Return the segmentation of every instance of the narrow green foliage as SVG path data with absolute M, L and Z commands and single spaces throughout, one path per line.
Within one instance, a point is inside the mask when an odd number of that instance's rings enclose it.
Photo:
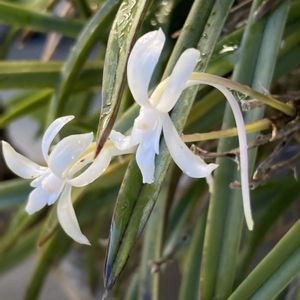
M 25 28 L 43 32 L 57 32 L 64 35 L 72 37 L 76 37 L 79 33 L 83 26 L 83 22 L 79 20 L 61 18 L 54 15 L 43 13 L 38 12 L 21 6 L 2 1 L 0 1 L 0 21 L 13 26 L 21 28 Z
M 152 0 L 142 0 L 137 2 L 130 0 L 124 0 L 119 9 L 111 30 L 110 33 L 106 53 L 103 74 L 101 111 L 97 135 L 97 144 L 96 155 L 98 155 L 106 140 L 111 130 L 116 119 L 121 100 L 126 78 L 126 66 L 130 51 L 134 43 L 140 25 Z

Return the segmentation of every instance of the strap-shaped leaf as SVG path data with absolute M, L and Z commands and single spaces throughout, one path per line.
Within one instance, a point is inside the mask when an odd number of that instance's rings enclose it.
M 0 89 L 26 89 L 49 88 L 53 88 L 59 79 L 63 64 L 59 61 L 44 62 L 38 61 L 6 61 L 4 62 L 0 62 Z M 75 91 L 98 86 L 101 76 L 101 70 L 103 66 L 103 62 L 99 61 L 93 61 L 85 64 L 83 68 L 79 72 L 76 81 L 75 87 Z
M 119 9 L 110 32 L 105 58 L 102 89 L 102 104 L 97 136 L 97 146 L 96 155 L 100 152 L 112 128 L 116 118 L 122 95 L 126 78 L 126 64 L 137 33 L 140 25 L 146 12 L 148 7 L 152 0 L 142 0 L 138 1 L 132 0 L 124 0 Z
M 131 250 L 137 238 L 142 231 L 154 205 L 158 195 L 161 186 L 167 172 L 170 161 L 170 155 L 164 142 L 161 142 L 160 153 L 156 160 L 155 182 L 149 186 L 149 184 L 143 185 L 140 172 L 136 164 L 135 160 L 132 160 L 124 178 L 117 201 L 111 226 L 111 230 L 110 239 L 106 262 L 105 277 L 105 284 L 107 288 L 111 288 L 122 270 L 127 260 Z M 198 46 L 205 54 L 198 69 L 204 71 L 212 53 L 215 45 L 232 3 L 233 2 L 232 1 L 215 1 L 215 7 L 211 10 L 207 9 L 206 13 L 210 16 L 208 22 L 209 26 L 198 28 L 196 32 L 192 30 L 189 26 L 183 28 L 182 34 L 191 35 L 191 39 L 193 34 L 200 35 L 205 31 L 205 35 L 200 41 Z M 198 89 L 194 88 L 184 93 L 172 113 L 172 119 L 178 131 L 181 132 L 184 126 L 187 117 Z M 174 57 L 170 64 L 174 65 L 175 62 L 178 57 Z M 184 44 L 179 44 L 175 47 L 185 48 Z M 183 41 L 191 40 L 187 38 Z M 197 45 L 188 45 L 192 47 Z M 201 9 L 201 6 L 197 8 Z
M 61 18 L 57 16 L 46 13 L 42 13 L 25 8 L 18 5 L 12 4 L 5 1 L 0 1 L 0 21 L 18 27 L 30 29 L 43 32 L 57 32 L 67 36 L 74 37 L 78 35 L 84 24 L 81 20 L 67 19 Z
M 59 114 L 62 114 L 63 107 L 74 88 L 74 81 L 76 80 L 84 65 L 92 48 L 98 43 L 101 36 L 106 32 L 105 29 L 110 22 L 115 12 L 119 5 L 120 0 L 107 0 L 99 9 L 96 13 L 87 23 L 81 32 L 61 70 L 60 75 L 60 80 L 57 81 L 57 86 L 51 100 L 50 109 L 48 116 L 48 121 L 49 125 Z
M 233 300 L 244 299 L 248 299 L 257 293 L 260 294 L 262 289 L 274 291 L 274 293 L 268 294 L 270 296 L 265 298 L 259 297 L 252 299 L 274 299 L 278 292 L 282 290 L 299 271 L 300 263 L 300 241 L 299 237 L 300 229 L 300 221 L 298 220 L 293 226 L 276 245 L 272 250 L 257 266 L 237 288 L 228 299 Z M 286 272 L 281 272 L 283 268 Z M 272 283 L 267 283 L 269 279 Z
M 227 298 L 231 291 L 235 278 L 237 265 L 236 260 L 239 250 L 243 226 L 244 218 L 242 207 L 242 198 L 240 190 L 231 190 L 229 186 L 231 181 L 240 180 L 240 175 L 233 162 L 223 158 L 219 158 L 217 162 L 219 166 L 215 173 L 213 193 L 211 198 L 208 216 L 210 221 L 206 229 L 206 233 L 204 245 L 204 255 L 201 273 L 201 288 L 204 298 L 210 299 L 214 297 L 223 298 Z M 281 11 L 276 11 L 270 15 L 268 20 L 255 21 L 254 13 L 262 1 L 258 0 L 253 2 L 252 6 L 251 15 L 247 24 L 244 34 L 241 47 L 243 54 L 240 59 L 234 70 L 233 79 L 244 84 L 251 85 L 254 89 L 261 90 L 263 86 L 268 89 L 273 76 L 273 70 L 277 55 L 286 18 L 287 8 L 287 2 L 280 6 Z M 218 151 L 223 152 L 238 146 L 237 139 L 221 139 L 218 145 Z M 246 113 L 249 122 L 259 119 L 263 116 L 264 108 L 258 108 L 250 112 Z M 222 128 L 230 128 L 235 122 L 232 116 L 230 109 L 226 109 L 223 121 Z M 255 161 L 256 152 L 252 150 L 249 154 L 250 165 L 252 169 Z M 248 143 L 252 138 L 255 139 L 255 133 L 248 136 Z

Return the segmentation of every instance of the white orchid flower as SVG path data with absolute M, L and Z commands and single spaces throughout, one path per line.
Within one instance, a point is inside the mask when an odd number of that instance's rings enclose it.
M 239 140 L 241 152 L 241 177 L 243 200 L 245 215 L 248 226 L 250 230 L 254 227 L 251 213 L 248 174 L 248 163 L 246 135 L 245 127 L 242 114 L 238 104 L 232 93 L 217 80 L 208 79 L 201 73 L 192 73 L 200 58 L 200 52 L 196 49 L 191 48 L 184 51 L 178 60 L 169 78 L 161 82 L 154 90 L 150 96 L 148 90 L 152 75 L 159 58 L 162 51 L 165 40 L 164 32 L 160 29 L 148 33 L 139 38 L 133 48 L 128 61 L 127 70 L 128 85 L 135 100 L 141 107 L 140 112 L 134 123 L 130 137 L 113 130 L 110 135 L 111 140 L 117 148 L 121 150 L 132 149 L 133 146 L 137 146 L 136 156 L 136 160 L 142 174 L 144 183 L 150 183 L 154 182 L 155 161 L 155 155 L 159 155 L 159 141 L 162 132 L 169 151 L 174 161 L 184 173 L 191 177 L 198 178 L 205 177 L 211 180 L 211 173 L 218 166 L 215 164 L 207 164 L 198 156 L 191 152 L 181 139 L 169 115 L 169 113 L 175 105 L 184 89 L 193 85 L 200 84 L 206 84 L 214 87 L 224 94 L 232 109 L 236 122 L 239 135 Z
M 126 137 L 120 133 L 115 131 L 111 131 L 110 138 L 116 147 L 121 150 L 132 149 L 133 146 L 137 146 L 136 156 L 136 160 L 142 174 L 144 183 L 151 183 L 154 181 L 155 161 L 155 155 L 159 153 L 159 143 L 162 131 L 169 151 L 173 159 L 183 172 L 189 176 L 196 178 L 207 177 L 218 166 L 215 164 L 207 164 L 198 156 L 192 153 L 188 147 L 184 144 L 177 131 L 168 113 L 174 106 L 184 88 L 189 76 L 195 67 L 199 59 L 199 52 L 195 49 L 188 49 L 182 54 L 177 63 L 164 90 L 156 90 L 148 97 L 148 89 L 152 74 L 157 63 L 165 41 L 165 37 L 162 30 L 156 30 L 148 33 L 142 36 L 136 43 L 133 48 L 128 61 L 127 72 L 128 84 L 135 100 L 141 107 L 139 116 L 135 120 L 131 135 Z
M 97 158 L 93 161 L 93 133 L 79 134 L 73 135 L 66 137 L 56 144 L 49 155 L 50 147 L 54 139 L 64 125 L 72 120 L 75 116 L 66 116 L 57 119 L 48 127 L 42 139 L 42 153 L 48 167 L 41 166 L 37 164 L 15 151 L 9 143 L 2 141 L 3 154 L 7 165 L 15 174 L 25 179 L 32 179 L 31 185 L 35 189 L 30 193 L 26 207 L 26 211 L 30 214 L 35 213 L 47 205 L 52 205 L 58 198 L 57 211 L 58 219 L 65 232 L 73 239 L 79 243 L 86 244 L 90 244 L 86 236 L 82 234 L 76 217 L 71 198 L 71 187 L 82 187 L 92 182 L 102 174 L 109 164 L 113 155 L 120 153 L 114 150 L 113 145 L 106 144 Z

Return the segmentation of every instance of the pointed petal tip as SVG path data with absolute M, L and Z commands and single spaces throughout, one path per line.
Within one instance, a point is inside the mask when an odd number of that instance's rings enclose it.
M 253 231 L 254 227 L 254 223 L 252 219 L 250 220 L 246 220 L 248 229 L 249 231 Z

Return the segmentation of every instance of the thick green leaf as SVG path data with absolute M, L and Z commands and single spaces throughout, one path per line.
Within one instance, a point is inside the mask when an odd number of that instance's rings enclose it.
M 0 1 L 0 21 L 13 26 L 23 28 L 31 29 L 37 31 L 46 32 L 50 32 L 54 31 L 64 35 L 72 37 L 76 37 L 79 33 L 84 24 L 81 20 L 67 19 L 63 18 L 53 15 L 39 12 L 13 4 L 6 2 Z
M 164 142 L 161 142 L 160 153 L 156 160 L 155 182 L 149 186 L 149 184 L 143 185 L 140 172 L 134 160 L 130 163 L 120 190 L 115 209 L 111 227 L 110 239 L 107 257 L 105 274 L 106 278 L 106 287 L 111 288 L 122 270 L 127 260 L 135 241 L 141 232 L 150 214 L 152 208 L 156 200 L 162 183 L 167 172 L 170 161 L 170 155 Z M 216 1 L 215 8 L 205 13 L 211 14 L 208 28 L 196 28 L 202 33 L 206 33 L 199 43 L 199 48 L 205 54 L 201 62 L 200 70 L 204 70 L 206 67 L 226 18 L 228 12 L 232 4 L 232 1 Z M 172 113 L 172 119 L 179 132 L 181 132 L 197 92 L 197 88 L 184 93 Z M 199 34 L 187 26 L 183 28 L 182 34 L 199 36 Z M 178 43 L 178 47 L 184 50 L 184 45 Z M 176 57 L 170 63 L 174 65 Z
M 96 155 L 100 152 L 111 130 L 116 119 L 122 96 L 126 79 L 126 66 L 129 55 L 141 23 L 152 0 L 142 0 L 138 1 L 128 0 L 123 0 L 119 9 L 110 32 L 105 58 L 103 74 L 101 111 L 97 135 L 97 146 Z

